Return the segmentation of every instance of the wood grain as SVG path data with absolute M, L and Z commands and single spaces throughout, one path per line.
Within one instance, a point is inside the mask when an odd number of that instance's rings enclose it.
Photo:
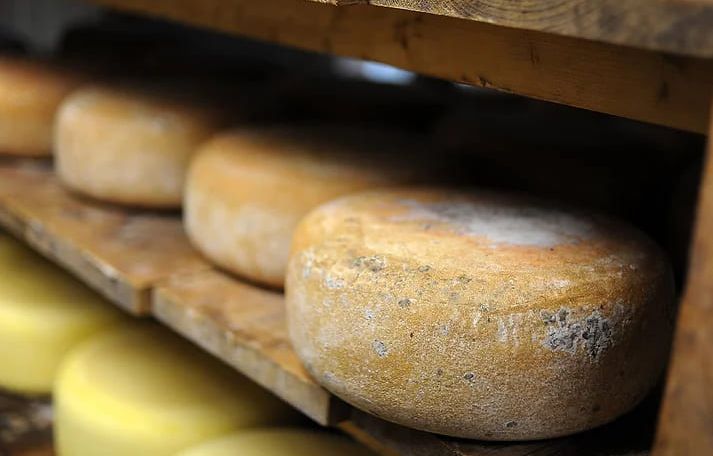
M 78 198 L 62 188 L 46 166 L 35 166 L 0 165 L 0 223 L 47 256 L 68 269 L 102 294 L 132 314 L 139 315 L 149 313 L 149 289 L 155 283 L 175 273 L 203 270 L 210 267 L 189 245 L 183 233 L 180 219 L 174 215 L 135 212 Z
M 97 3 L 139 13 L 150 14 L 250 37 L 310 50 L 379 61 L 429 75 L 635 119 L 697 132 L 706 132 L 713 71 L 713 62 L 529 30 L 497 26 L 483 22 L 368 5 L 338 7 L 302 0 L 202 0 L 93 0 Z M 457 1 L 432 3 L 457 6 Z M 640 0 L 641 4 L 661 1 Z M 533 2 L 507 2 L 519 5 Z M 567 0 L 556 3 L 572 3 Z
M 345 406 L 310 378 L 302 366 L 288 340 L 285 318 L 284 298 L 282 294 L 243 283 L 218 271 L 214 270 L 175 276 L 155 289 L 153 297 L 153 313 L 161 321 L 277 395 L 320 424 L 325 425 L 336 423 L 344 416 Z
M 691 248 L 691 257 L 685 294 L 680 306 L 665 399 L 661 412 L 654 452 L 654 456 L 692 456 L 713 454 L 713 119 L 711 119 L 706 162 L 699 194 L 698 210 L 694 237 Z
M 520 29 L 538 31 L 626 46 L 704 58 L 713 58 L 713 3 L 706 0 L 528 0 L 514 2 L 505 0 L 450 0 L 446 1 L 432 0 L 366 0 L 369 4 L 471 20 Z M 348 5 L 353 0 L 345 0 Z
M 23 397 L 0 391 L 0 455 L 15 456 L 49 456 L 53 455 L 52 435 L 51 406 L 47 398 L 39 398 Z

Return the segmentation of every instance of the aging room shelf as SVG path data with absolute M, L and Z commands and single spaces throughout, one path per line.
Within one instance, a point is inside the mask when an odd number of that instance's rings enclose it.
M 76 197 L 60 187 L 47 162 L 7 162 L 0 165 L 0 224 L 5 228 L 106 296 L 111 302 L 133 315 L 154 317 L 266 388 L 320 424 L 336 426 L 385 455 L 521 456 L 530 455 L 646 455 L 652 436 L 656 406 L 653 399 L 633 413 L 609 426 L 573 437 L 540 442 L 505 444 L 484 443 L 447 438 L 394 425 L 351 408 L 319 386 L 305 373 L 287 339 L 282 294 L 245 283 L 211 267 L 194 252 L 183 234 L 179 214 L 132 211 Z

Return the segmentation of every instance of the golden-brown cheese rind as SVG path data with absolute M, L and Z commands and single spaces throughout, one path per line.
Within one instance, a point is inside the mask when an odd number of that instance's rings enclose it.
M 219 113 L 204 105 L 135 89 L 96 87 L 86 87 L 72 94 L 62 105 L 58 114 L 55 151 L 58 174 L 64 184 L 77 191 L 98 199 L 123 204 L 146 207 L 180 207 L 186 171 L 189 161 L 197 146 L 214 132 L 222 121 Z
M 188 234 L 194 245 L 214 262 L 237 274 L 274 287 L 283 287 L 292 232 L 302 216 L 320 204 L 353 191 L 407 181 L 416 173 L 414 164 L 403 166 L 419 147 L 401 137 L 367 129 L 326 127 L 273 127 L 241 130 L 221 134 L 202 146 L 191 164 L 187 180 L 184 204 L 185 223 Z M 401 166 L 392 166 L 400 155 Z
M 548 438 L 577 432 L 608 422 L 636 405 L 655 383 L 665 363 L 670 339 L 673 288 L 670 269 L 661 252 L 647 237 L 632 228 L 597 215 L 564 210 L 520 197 L 421 190 L 369 192 L 327 203 L 305 217 L 295 232 L 287 275 L 286 292 L 289 333 L 297 353 L 313 376 L 330 391 L 357 407 L 402 425 L 443 434 L 489 440 L 520 440 Z
M 19 58 L 2 56 L 0 60 L 0 154 L 23 156 L 51 156 L 54 121 L 55 115 L 60 102 L 82 81 L 79 76 L 51 65 Z

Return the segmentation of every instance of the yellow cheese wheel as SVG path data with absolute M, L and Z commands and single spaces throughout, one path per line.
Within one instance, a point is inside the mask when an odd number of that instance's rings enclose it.
M 415 141 L 397 134 L 365 128 L 325 126 L 319 127 L 305 126 L 238 130 L 219 135 L 201 147 L 190 167 L 184 200 L 184 221 L 189 238 L 202 253 L 219 265 L 237 274 L 274 287 L 283 287 L 289 247 L 293 230 L 303 215 L 316 206 L 331 199 L 358 190 L 418 179 L 423 156 L 420 145 Z M 431 172 L 436 175 L 438 166 L 432 165 Z
M 204 443 L 180 452 L 175 456 L 320 456 L 367 456 L 374 455 L 371 451 L 345 437 L 325 432 L 318 432 L 307 430 L 283 428 L 254 429 L 242 431 L 213 440 Z
M 600 215 L 571 209 L 516 195 L 420 189 L 369 192 L 339 199 L 319 207 L 302 220 L 294 235 L 286 285 L 288 328 L 295 351 L 318 382 L 346 401 L 378 416 L 406 426 L 454 436 L 492 440 L 522 440 L 548 438 L 577 432 L 608 422 L 635 406 L 656 382 L 665 364 L 672 330 L 673 287 L 670 267 L 658 246 L 636 229 Z
M 71 353 L 63 364 L 55 388 L 55 437 L 60 456 L 102 455 L 107 456 L 155 456 L 170 455 L 185 448 L 243 427 L 277 423 L 292 419 L 292 410 L 267 392 L 202 351 L 153 323 L 137 323 L 115 329 L 97 336 L 81 345 Z
M 58 113 L 55 142 L 55 156 L 58 174 L 63 183 L 75 190 L 95 198 L 112 202 L 137 206 L 168 208 L 180 206 L 186 169 L 190 158 L 196 147 L 214 131 L 220 123 L 221 114 L 202 103 L 139 89 L 96 87 L 86 87 L 75 92 L 62 103 Z
M 81 82 L 78 76 L 49 65 L 16 57 L 1 56 L 0 61 L 0 154 L 24 156 L 51 156 L 52 138 L 55 114 L 60 102 Z
M 23 393 L 44 394 L 50 392 L 59 364 L 69 350 L 90 335 L 115 323 L 121 319 L 120 313 L 98 295 L 69 275 L 6 234 L 0 233 L 0 387 Z

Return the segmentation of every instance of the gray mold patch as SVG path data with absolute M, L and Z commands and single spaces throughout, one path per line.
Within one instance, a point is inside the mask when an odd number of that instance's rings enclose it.
M 376 255 L 372 256 L 361 256 L 353 259 L 350 267 L 359 269 L 364 268 L 376 273 L 382 271 L 386 266 L 386 260 L 383 256 Z
M 562 351 L 573 354 L 582 346 L 593 361 L 612 345 L 612 331 L 610 321 L 597 310 L 593 311 L 590 315 L 580 319 L 572 318 L 570 309 L 562 308 L 554 313 L 543 311 L 541 317 L 546 326 L 546 333 L 543 345 L 553 351 Z
M 383 357 L 387 355 L 388 351 L 388 349 L 384 342 L 383 342 L 379 340 L 375 340 L 372 345 L 373 348 L 376 353 L 379 357 Z

